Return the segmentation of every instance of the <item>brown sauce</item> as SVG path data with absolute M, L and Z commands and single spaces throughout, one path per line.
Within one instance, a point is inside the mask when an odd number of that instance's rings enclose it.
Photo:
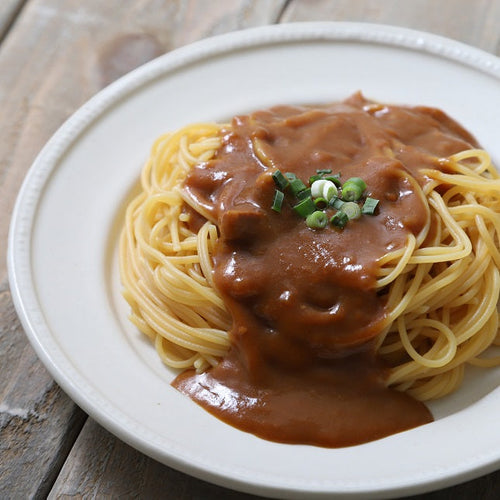
M 410 178 L 425 184 L 420 168 L 444 168 L 436 159 L 471 147 L 475 140 L 451 119 L 437 109 L 373 105 L 357 93 L 345 102 L 324 106 L 282 106 L 235 118 L 214 160 L 193 169 L 184 187 L 218 222 L 220 237 L 215 255 L 214 280 L 232 315 L 231 350 L 218 366 L 201 375 L 188 371 L 178 376 L 173 385 L 223 421 L 272 441 L 334 447 L 353 445 L 373 440 L 433 421 L 425 405 L 384 385 L 387 369 L 374 353 L 374 338 L 381 333 L 386 315 L 385 296 L 374 288 L 378 259 L 389 251 L 403 246 L 408 233 L 418 234 L 426 223 L 427 212 L 421 199 L 415 192 Z M 366 181 L 368 195 L 380 200 L 379 213 L 352 221 L 343 229 L 312 230 L 286 205 L 280 214 L 270 210 L 275 189 L 271 174 L 276 169 L 294 173 L 305 182 L 319 169 L 331 168 L 334 173 L 340 172 L 342 181 L 357 175 Z

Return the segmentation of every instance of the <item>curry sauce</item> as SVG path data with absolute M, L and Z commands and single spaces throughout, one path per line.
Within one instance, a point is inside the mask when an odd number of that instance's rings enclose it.
M 194 167 L 185 183 L 185 189 L 217 223 L 220 235 L 214 257 L 214 282 L 232 316 L 231 350 L 219 365 L 200 375 L 190 371 L 180 374 L 172 384 L 222 420 L 238 428 L 272 441 L 334 447 L 356 445 L 433 421 L 426 405 L 385 385 L 388 367 L 376 355 L 375 340 L 387 327 L 387 290 L 375 288 L 380 258 L 388 252 L 403 247 L 409 233 L 417 235 L 428 221 L 428 208 L 415 186 L 427 182 L 420 168 L 445 168 L 437 159 L 471 147 L 476 142 L 465 130 L 438 109 L 377 105 L 356 94 L 344 102 L 323 106 L 281 106 L 234 118 L 223 137 L 223 144 L 212 161 Z M 377 214 L 350 221 L 345 228 L 312 229 L 286 204 L 280 214 L 270 209 L 276 186 L 271 175 L 278 167 L 305 181 L 318 170 L 330 169 L 345 179 L 358 175 L 366 182 L 368 195 L 380 200 Z

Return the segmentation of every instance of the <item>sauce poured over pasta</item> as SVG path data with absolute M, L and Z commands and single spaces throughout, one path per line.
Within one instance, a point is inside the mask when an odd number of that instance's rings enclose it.
M 429 214 L 421 188 L 427 181 L 422 169 L 447 169 L 438 159 L 472 147 L 474 139 L 446 115 L 434 109 L 372 105 L 357 94 L 345 102 L 322 107 L 283 106 L 235 118 L 223 137 L 223 144 L 213 160 L 194 167 L 185 183 L 185 190 L 217 224 L 220 234 L 214 258 L 214 282 L 232 316 L 231 349 L 219 365 L 200 375 L 189 370 L 178 376 L 173 385 L 223 420 L 239 428 L 273 441 L 335 447 L 359 444 L 430 422 L 433 418 L 424 404 L 386 385 L 387 368 L 376 354 L 375 340 L 387 327 L 387 289 L 376 286 L 380 275 L 380 259 L 389 252 L 404 246 L 410 233 L 417 238 L 429 225 Z M 358 175 L 366 181 L 368 194 L 380 200 L 378 214 L 353 220 L 342 230 L 329 227 L 322 230 L 311 229 L 288 205 L 279 214 L 270 209 L 276 187 L 271 174 L 277 169 L 292 172 L 305 181 L 322 168 L 341 173 L 341 180 Z M 192 213 L 191 223 L 194 228 L 200 220 Z

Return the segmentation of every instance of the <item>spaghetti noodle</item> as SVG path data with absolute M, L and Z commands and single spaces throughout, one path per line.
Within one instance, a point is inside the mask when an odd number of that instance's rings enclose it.
M 120 244 L 120 267 L 125 297 L 131 307 L 131 321 L 153 341 L 161 359 L 170 367 L 202 373 L 219 365 L 231 349 L 245 350 L 240 319 L 236 331 L 233 323 L 235 302 L 249 304 L 248 291 L 237 290 L 233 277 L 229 292 L 220 290 L 221 279 L 214 283 L 214 256 L 229 240 L 247 237 L 226 235 L 235 228 L 224 220 L 226 236 L 221 244 L 222 211 L 213 202 L 223 189 L 230 193 L 225 202 L 243 196 L 244 187 L 237 185 L 224 169 L 212 168 L 237 149 L 228 139 L 239 127 L 247 132 L 254 162 L 262 174 L 253 177 L 262 198 L 269 191 L 267 174 L 288 161 L 280 151 L 292 148 L 290 141 L 280 150 L 278 133 L 285 125 L 297 132 L 322 119 L 337 131 L 357 127 L 356 144 L 361 130 L 364 142 L 374 141 L 379 166 L 374 178 L 389 174 L 382 190 L 380 214 L 373 218 L 382 217 L 387 206 L 403 207 L 409 198 L 418 209 L 418 221 L 403 212 L 397 221 L 392 213 L 384 221 L 386 234 L 398 234 L 383 249 L 372 266 L 375 280 L 368 283 L 370 297 L 383 305 L 376 322 L 366 321 L 362 341 L 347 339 L 347 353 L 367 343 L 388 368 L 384 373 L 384 384 L 422 401 L 441 397 L 460 387 L 466 364 L 488 367 L 500 365 L 500 356 L 481 356 L 491 345 L 499 345 L 497 305 L 500 293 L 500 178 L 487 153 L 477 147 L 472 138 L 445 115 L 433 109 L 388 107 L 368 102 L 358 95 L 330 108 L 284 108 L 238 119 L 232 124 L 195 124 L 157 139 L 141 175 L 141 193 L 129 204 Z M 321 332 L 308 337 L 313 353 L 334 361 L 344 349 L 344 340 L 331 343 Z M 279 329 L 280 321 L 254 302 L 253 310 L 270 332 Z M 318 150 L 313 158 L 354 163 L 359 151 L 344 152 L 332 160 L 331 154 Z M 334 446 L 346 444 L 317 438 L 292 439 L 265 434 L 269 439 Z M 398 199 L 393 201 L 387 187 L 398 185 Z M 252 355 L 244 354 L 247 371 L 252 371 Z M 242 224 L 253 224 L 255 216 L 246 214 Z M 363 436 L 352 443 L 373 439 Z M 332 229 L 331 239 L 341 233 Z M 375 121 L 375 136 L 369 134 Z

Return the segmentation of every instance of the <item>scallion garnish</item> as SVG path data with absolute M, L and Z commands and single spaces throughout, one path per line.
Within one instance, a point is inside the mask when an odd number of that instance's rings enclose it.
M 346 202 L 341 206 L 340 210 L 346 214 L 350 220 L 357 219 L 361 216 L 361 209 L 359 205 L 355 202 Z
M 334 183 L 337 187 L 341 187 L 340 174 L 334 174 L 336 175 L 331 175 L 323 177 L 326 180 L 328 180 Z
M 362 214 L 370 215 L 374 215 L 376 209 L 380 200 L 372 198 L 371 197 L 367 197 L 363 205 L 362 210 Z
M 281 213 L 281 210 L 284 198 L 284 194 L 283 192 L 279 190 L 275 190 L 275 193 L 272 206 L 271 208 L 276 212 Z
M 320 197 L 324 198 L 328 201 L 330 200 L 338 194 L 337 188 L 334 183 L 328 180 L 324 179 L 320 179 L 313 182 L 311 186 L 311 194 L 314 199 Z
M 330 223 L 334 226 L 340 228 L 344 228 L 348 221 L 349 220 L 347 214 L 341 211 L 339 211 L 330 219 Z
M 322 209 L 326 208 L 328 206 L 328 202 L 325 198 L 321 197 L 319 197 L 313 199 L 314 203 L 317 208 Z
M 316 211 L 316 207 L 311 197 L 307 197 L 294 206 L 293 209 L 297 214 L 305 218 L 306 217 L 315 211 Z
M 336 196 L 337 197 L 333 197 L 329 202 L 329 206 L 330 206 L 338 210 L 346 203 L 338 197 Z
M 280 170 L 275 170 L 277 171 L 273 172 L 272 177 L 277 187 L 282 191 L 283 191 L 287 188 L 289 184 L 289 180 L 284 176 Z
M 348 201 L 356 201 L 360 199 L 363 193 L 367 186 L 365 182 L 360 177 L 354 177 L 347 180 L 342 186 L 342 196 L 343 200 Z
M 328 224 L 329 212 L 333 209 L 338 211 L 329 219 L 332 225 L 339 228 L 344 228 L 349 220 L 357 219 L 363 214 L 374 215 L 380 200 L 368 197 L 363 202 L 362 198 L 367 186 L 364 180 L 358 177 L 351 177 L 342 185 L 339 179 L 341 174 L 327 175 L 332 173 L 332 169 L 318 169 L 317 174 L 309 177 L 309 188 L 292 172 L 283 173 L 278 169 L 271 175 L 277 187 L 275 191 L 272 207 L 273 212 L 281 213 L 286 191 L 293 196 L 297 203 L 292 208 L 300 216 L 306 219 L 307 226 L 314 229 L 322 229 Z
M 311 197 L 311 189 L 309 188 L 307 188 L 301 191 L 296 194 L 297 199 L 301 200 L 308 197 Z
M 290 186 L 292 193 L 296 196 L 301 192 L 308 188 L 307 187 L 300 179 L 296 178 L 290 180 Z
M 325 212 L 318 210 L 310 214 L 306 218 L 306 223 L 308 227 L 315 229 L 321 229 L 325 228 L 328 222 L 328 218 Z
M 312 185 L 314 181 L 322 179 L 322 176 L 320 175 L 314 175 L 310 177 L 309 178 L 309 185 Z

